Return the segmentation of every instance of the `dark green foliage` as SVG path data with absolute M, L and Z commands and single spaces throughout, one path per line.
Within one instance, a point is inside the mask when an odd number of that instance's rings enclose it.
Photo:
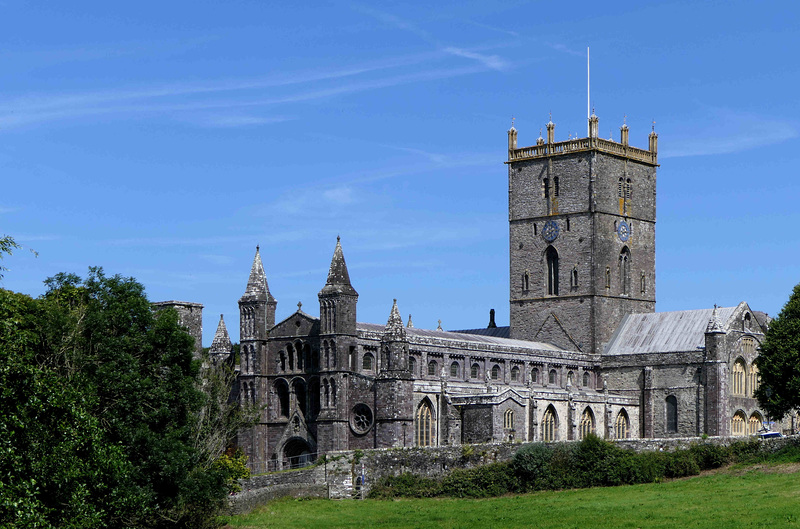
M 762 408 L 766 410 L 772 419 L 781 419 L 788 413 L 800 407 L 800 284 L 794 287 L 792 295 L 777 317 L 770 324 L 760 348 L 760 352 L 755 361 L 758 366 L 761 382 L 755 394 Z
M 648 483 L 659 482 L 665 478 L 677 478 L 697 475 L 703 470 L 717 468 L 730 462 L 800 462 L 800 440 L 789 440 L 783 448 L 773 453 L 771 445 L 757 440 L 737 441 L 726 447 L 705 443 L 692 445 L 689 449 L 679 449 L 672 452 L 655 451 L 638 453 L 624 449 L 590 434 L 579 443 L 544 444 L 536 443 L 523 446 L 508 463 L 496 463 L 475 468 L 455 470 L 440 480 L 420 477 L 408 473 L 383 479 L 372 488 L 369 497 L 376 498 L 449 496 L 478 498 L 502 495 L 507 493 Z
M 178 325 L 177 314 L 171 310 L 153 312 L 141 285 L 130 278 L 106 277 L 100 269 L 91 269 L 85 281 L 72 274 L 60 274 L 47 281 L 48 293 L 36 300 L 0 289 L 0 458 L 0 525 L 26 527 L 204 527 L 212 524 L 241 465 L 216 462 L 222 452 L 205 441 L 202 412 L 211 409 L 208 395 L 199 390 L 199 361 L 192 359 L 193 339 Z

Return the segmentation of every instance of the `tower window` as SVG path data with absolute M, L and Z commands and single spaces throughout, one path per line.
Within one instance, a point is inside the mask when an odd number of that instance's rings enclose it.
M 550 194 L 549 185 L 549 178 L 544 178 L 543 181 L 543 194 L 544 198 L 549 198 Z
M 566 218 L 566 231 L 570 231 L 570 219 L 568 218 Z
M 528 291 L 529 289 L 529 272 L 526 270 L 522 278 L 522 287 L 523 291 Z
M 642 294 L 646 294 L 646 275 L 644 271 L 642 271 L 640 281 L 640 290 Z
M 623 189 L 624 185 L 623 182 L 623 178 L 619 178 L 618 183 L 618 198 L 624 198 Z
M 559 261 L 558 252 L 552 246 L 548 246 L 546 253 L 546 259 L 547 273 L 546 277 L 547 283 L 547 295 L 559 295 Z
M 606 289 L 610 289 L 611 283 L 611 278 L 610 267 L 607 266 L 606 269 L 605 273 L 606 279 L 606 283 L 605 287 Z
M 535 222 L 533 225 L 533 229 L 534 235 L 536 235 L 538 234 L 538 230 L 537 225 Z
M 578 272 L 577 267 L 573 267 L 573 268 L 570 275 L 570 287 L 575 290 L 578 286 Z
M 557 176 L 553 178 L 554 186 L 554 196 L 558 198 L 560 190 L 559 187 L 559 176 L 558 178 Z
M 629 295 L 630 291 L 630 252 L 626 245 L 622 250 L 619 257 L 620 287 L 621 295 Z

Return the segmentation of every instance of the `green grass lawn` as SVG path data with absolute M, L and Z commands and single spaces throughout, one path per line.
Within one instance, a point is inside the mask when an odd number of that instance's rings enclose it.
M 463 499 L 406 499 L 393 501 L 371 500 L 278 500 L 251 514 L 226 519 L 230 526 L 244 528 L 330 528 L 349 527 L 369 529 L 378 528 L 581 528 L 698 528 L 800 527 L 800 474 L 796 464 L 747 469 L 729 469 L 710 475 L 656 484 L 537 493 L 479 500 Z

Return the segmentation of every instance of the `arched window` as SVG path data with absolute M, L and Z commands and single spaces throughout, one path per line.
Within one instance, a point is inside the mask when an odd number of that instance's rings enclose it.
M 288 368 L 290 371 L 294 370 L 294 350 L 291 344 L 287 344 L 286 348 L 287 352 L 288 360 Z
M 750 417 L 748 421 L 748 434 L 755 434 L 761 429 L 763 422 L 763 418 L 758 412 L 754 412 Z
M 589 372 L 585 371 L 583 374 L 583 386 L 585 387 L 589 387 L 591 383 L 591 377 Z
M 531 382 L 536 383 L 540 382 L 539 381 L 539 371 L 536 367 L 531 370 Z
M 552 246 L 548 246 L 545 253 L 546 259 L 546 266 L 547 295 L 558 295 L 559 291 L 559 259 L 558 252 Z
M 573 383 L 573 378 L 574 376 L 572 371 L 569 371 L 567 375 L 567 383 L 570 385 L 574 384 Z
M 471 365 L 470 378 L 475 379 L 479 378 L 480 370 L 480 366 L 476 363 Z
M 280 371 L 283 372 L 286 370 L 286 353 L 283 351 L 281 351 L 279 361 Z
M 626 181 L 625 196 L 626 200 L 630 200 L 632 197 L 632 182 L 630 178 L 629 177 Z
M 745 430 L 746 421 L 744 413 L 741 411 L 737 411 L 734 415 L 731 422 L 731 431 L 732 435 L 737 436 L 742 436 L 746 435 L 746 428 Z
M 743 331 L 749 331 L 751 327 L 751 317 L 750 313 L 745 313 L 743 320 Z
M 297 407 L 304 415 L 307 413 L 306 402 L 306 387 L 304 382 L 300 379 L 296 379 L 292 384 L 292 388 L 295 396 Z
M 751 336 L 743 336 L 741 341 L 742 353 L 745 355 L 749 356 L 753 354 L 755 349 L 755 339 Z
M 551 384 L 556 384 L 557 382 L 557 374 L 556 370 L 550 370 L 549 375 L 549 379 L 548 383 Z
M 494 380 L 498 380 L 499 378 L 500 373 L 500 369 L 499 365 L 494 365 L 491 370 L 491 379 Z
M 755 398 L 755 393 L 758 389 L 760 384 L 760 380 L 759 371 L 757 366 L 754 362 L 750 367 L 749 378 L 750 395 Z
M 666 429 L 667 433 L 678 433 L 678 406 L 676 396 L 671 395 L 666 398 Z
M 614 430 L 614 437 L 617 439 L 624 439 L 628 438 L 629 432 L 629 419 L 626 411 L 623 408 L 618 414 L 615 421 Z
M 624 180 L 621 176 L 618 181 L 618 198 L 623 200 L 624 196 Z
M 321 386 L 318 378 L 315 377 L 310 380 L 309 387 L 310 407 L 309 411 L 312 419 L 317 416 L 320 410 L 321 406 L 322 399 L 321 394 Z
M 591 409 L 588 406 L 584 411 L 581 417 L 580 426 L 580 439 L 584 439 L 589 433 L 594 433 L 595 429 L 595 423 L 594 416 Z
M 336 384 L 335 380 L 331 379 L 330 382 L 330 394 L 331 406 L 335 406 L 336 404 L 337 399 Z
M 279 403 L 279 411 L 280 417 L 287 418 L 289 413 L 289 390 L 288 386 L 285 381 L 279 380 L 275 383 L 275 388 Z
M 362 370 L 369 371 L 373 370 L 374 360 L 374 356 L 370 353 L 365 353 L 362 358 Z
M 619 257 L 620 289 L 621 293 L 627 296 L 630 292 L 630 262 L 631 260 L 630 251 L 627 246 L 622 248 Z
M 732 377 L 732 394 L 737 395 L 744 395 L 745 393 L 744 379 L 746 368 L 743 359 L 739 358 L 734 362 Z
M 409 368 L 412 374 L 415 375 L 417 374 L 417 362 L 415 357 L 411 356 L 409 359 Z
M 552 442 L 556 441 L 557 433 L 557 416 L 555 410 L 551 404 L 544 413 L 542 420 L 542 442 Z
M 522 277 L 522 290 L 524 291 L 528 291 L 529 289 L 529 273 L 526 269 Z
M 519 375 L 520 371 L 518 367 L 514 366 L 511 370 L 511 381 L 514 382 L 518 382 L 519 380 Z
M 434 438 L 434 425 L 432 409 L 430 402 L 426 399 L 422 403 L 417 410 L 415 421 L 415 442 L 416 446 L 432 446 Z
M 570 287 L 575 290 L 578 286 L 578 272 L 577 267 L 573 267 L 573 268 L 570 275 Z
M 610 289 L 611 285 L 611 277 L 610 266 L 609 268 L 607 265 L 605 274 L 606 278 L 606 286 L 605 284 L 606 289 Z
M 544 198 L 549 198 L 550 194 L 549 183 L 549 178 L 544 178 L 542 182 L 543 184 L 543 194 Z
M 323 357 L 324 365 L 327 369 L 331 367 L 330 360 L 330 349 L 327 340 L 323 342 Z
M 428 364 L 427 369 L 428 367 L 427 371 L 429 376 L 436 376 L 437 372 L 437 363 L 435 360 L 431 360 Z
M 509 430 L 514 429 L 514 411 L 509 408 L 504 413 L 504 429 Z
M 450 368 L 450 376 L 454 378 L 460 377 L 459 376 L 459 366 L 458 362 L 453 362 L 451 363 Z
M 329 384 L 327 380 L 328 379 L 324 379 L 322 384 L 324 397 L 323 403 L 324 407 L 328 407 L 330 404 L 330 397 L 329 399 L 330 391 Z
M 646 275 L 644 271 L 641 272 L 640 283 L 640 293 L 645 295 L 646 291 Z

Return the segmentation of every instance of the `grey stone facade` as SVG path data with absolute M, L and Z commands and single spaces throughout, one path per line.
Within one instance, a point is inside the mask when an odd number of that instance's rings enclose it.
M 751 396 L 758 379 L 752 364 L 769 320 L 742 302 L 738 307 L 655 314 L 655 245 L 657 134 L 649 134 L 647 151 L 629 146 L 627 126 L 622 128 L 620 142 L 597 138 L 597 116 L 591 116 L 589 138 L 553 142 L 555 124 L 548 123 L 548 138 L 531 147 L 517 148 L 517 131 L 512 127 L 508 136 L 510 280 L 510 327 L 497 327 L 492 319 L 488 328 L 460 331 L 426 330 L 403 324 L 395 301 L 385 325 L 357 322 L 358 293 L 353 287 L 338 237 L 325 284 L 319 293 L 319 318 L 301 310 L 275 323 L 276 300 L 270 292 L 258 247 L 240 306 L 241 352 L 237 393 L 240 399 L 261 406 L 258 423 L 238 435 L 237 443 L 246 451 L 253 471 L 260 472 L 302 465 L 325 453 L 359 449 L 459 445 L 464 443 L 578 440 L 590 431 L 609 439 L 676 438 L 701 435 L 744 435 L 761 426 L 764 416 Z

